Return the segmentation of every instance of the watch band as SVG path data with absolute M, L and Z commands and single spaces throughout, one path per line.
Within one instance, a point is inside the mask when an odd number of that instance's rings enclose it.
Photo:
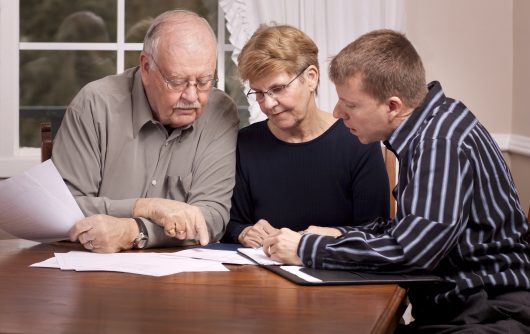
M 142 249 L 143 247 L 144 249 L 147 244 L 148 238 L 148 234 L 147 229 L 142 219 L 138 217 L 134 217 L 136 218 L 133 218 L 137 224 L 139 230 L 139 234 L 133 242 L 133 248 L 137 248 Z

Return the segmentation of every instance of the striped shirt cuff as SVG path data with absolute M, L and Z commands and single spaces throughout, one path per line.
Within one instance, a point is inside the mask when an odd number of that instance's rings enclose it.
M 326 236 L 315 234 L 307 234 L 302 236 L 298 248 L 297 253 L 301 260 L 304 266 L 312 268 L 322 268 L 325 257 L 325 248 L 327 244 L 332 243 L 336 238 L 331 236 Z

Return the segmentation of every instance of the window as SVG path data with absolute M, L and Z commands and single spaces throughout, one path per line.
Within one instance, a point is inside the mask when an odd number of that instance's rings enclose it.
M 121 73 L 124 69 L 137 65 L 144 35 L 153 18 L 163 11 L 176 8 L 186 9 L 196 12 L 207 19 L 219 38 L 218 55 L 218 88 L 225 90 L 238 103 L 244 126 L 247 118 L 247 103 L 240 84 L 235 75 L 235 66 L 229 57 L 233 48 L 228 41 L 223 12 L 218 5 L 218 0 L 86 0 L 82 1 L 60 0 L 28 0 L 14 1 L 0 0 L 0 40 L 3 50 L 11 50 L 0 64 L 0 69 L 5 75 L 1 82 L 0 101 L 2 121 L 1 130 L 0 163 L 5 159 L 6 164 L 0 165 L 0 177 L 10 176 L 14 167 L 17 174 L 29 164 L 38 162 L 39 126 L 42 121 L 51 121 L 54 132 L 58 129 L 66 107 L 73 97 L 86 83 L 110 74 Z M 11 168 L 6 168 L 8 161 L 24 159 L 26 163 L 13 163 Z M 18 85 L 12 85 L 18 79 Z

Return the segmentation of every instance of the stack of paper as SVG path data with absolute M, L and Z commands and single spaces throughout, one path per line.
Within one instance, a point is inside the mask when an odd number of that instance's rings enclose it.
M 261 265 L 279 265 L 283 264 L 283 263 L 273 260 L 265 254 L 262 248 L 238 248 L 237 251 L 245 255 L 253 260 L 257 263 Z
M 240 255 L 236 251 L 222 250 L 214 250 L 206 248 L 195 248 L 172 253 L 151 253 L 146 252 L 136 253 L 121 253 L 105 254 L 80 251 L 73 251 L 66 253 L 55 253 L 53 258 L 31 265 L 33 267 L 59 268 L 63 270 L 88 271 L 110 271 L 123 272 L 154 276 L 162 276 L 185 272 L 218 271 L 229 271 L 222 263 L 235 264 L 256 264 Z
M 171 254 L 171 256 L 180 257 L 184 257 L 216 261 L 227 264 L 253 265 L 257 264 L 249 259 L 242 256 L 235 251 L 221 250 L 216 250 L 205 248 L 198 247 L 177 252 Z
M 80 209 L 51 160 L 47 161 L 36 166 L 21 174 L 0 182 L 0 228 L 12 235 L 20 238 L 42 242 L 55 241 L 67 239 L 69 230 L 76 222 L 85 217 Z

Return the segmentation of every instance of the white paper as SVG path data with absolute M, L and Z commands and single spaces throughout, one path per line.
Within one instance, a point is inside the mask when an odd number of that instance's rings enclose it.
M 53 268 L 60 268 L 59 264 L 56 258 L 54 257 L 53 257 L 46 260 L 30 265 L 30 267 Z
M 80 251 L 72 251 L 67 253 L 56 253 L 54 258 L 31 265 L 31 267 L 38 267 L 59 268 L 63 270 L 88 271 L 103 271 L 122 272 L 153 276 L 162 276 L 174 274 L 182 272 L 197 272 L 230 271 L 218 261 L 201 260 L 182 257 L 168 256 L 174 253 L 119 253 L 105 254 Z M 53 266 L 53 259 L 57 265 Z
M 0 228 L 12 235 L 20 238 L 42 242 L 55 241 L 68 239 L 68 233 L 71 227 L 84 216 L 51 160 L 47 160 L 21 174 L 0 182 Z
M 276 261 L 273 260 L 265 254 L 262 248 L 238 248 L 238 250 L 237 251 L 244 254 L 252 259 L 256 262 L 261 265 L 279 265 L 283 264 L 283 263 Z
M 308 282 L 311 282 L 318 283 L 323 281 L 319 279 L 306 273 L 300 271 L 300 270 L 305 267 L 299 266 L 280 266 L 281 269 L 295 275 L 304 280 Z
M 168 254 L 168 256 L 182 257 L 200 259 L 215 261 L 222 263 L 229 264 L 252 265 L 256 265 L 256 263 L 247 258 L 246 258 L 239 254 L 235 251 L 225 250 L 215 250 L 204 248 L 193 248 Z

